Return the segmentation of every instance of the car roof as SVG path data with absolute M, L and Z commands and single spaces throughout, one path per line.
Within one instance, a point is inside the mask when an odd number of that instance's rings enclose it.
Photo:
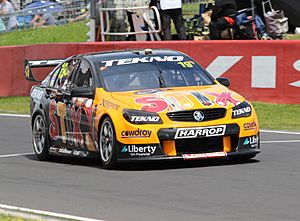
M 82 55 L 84 58 L 93 62 L 97 62 L 105 60 L 114 60 L 130 58 L 137 57 L 143 57 L 152 55 L 155 56 L 180 56 L 184 55 L 184 54 L 178 51 L 166 49 L 138 49 L 136 50 L 132 49 L 130 50 L 120 51 L 104 52 L 100 52 L 90 53 Z

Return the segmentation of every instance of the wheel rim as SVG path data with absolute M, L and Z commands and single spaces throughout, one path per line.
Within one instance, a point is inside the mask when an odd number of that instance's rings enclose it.
M 111 159 L 113 151 L 113 141 L 114 137 L 113 130 L 111 123 L 109 121 L 105 121 L 102 126 L 101 128 L 100 135 L 100 152 L 101 158 L 103 162 L 107 162 Z
M 37 154 L 41 154 L 44 149 L 45 143 L 45 123 L 42 117 L 41 116 L 37 116 L 35 119 L 33 127 L 33 142 L 35 151 Z

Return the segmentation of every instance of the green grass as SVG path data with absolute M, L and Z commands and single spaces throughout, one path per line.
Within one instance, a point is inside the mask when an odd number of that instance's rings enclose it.
M 260 126 L 263 129 L 268 129 L 289 130 L 300 131 L 300 122 L 299 118 L 300 114 L 300 105 L 275 104 L 264 103 L 258 102 L 252 102 L 257 112 L 259 120 Z M 0 99 L 0 113 L 10 113 L 25 114 L 29 114 L 29 104 L 30 100 L 29 97 L 5 97 Z
M 89 31 L 86 25 L 86 21 L 83 21 L 75 23 L 58 26 L 44 27 L 28 30 L 22 30 L 9 33 L 1 34 L 0 37 L 0 46 L 16 45 L 39 44 L 45 43 L 64 42 L 85 42 L 87 39 L 86 33 Z
M 29 105 L 30 100 L 29 97 L 1 97 L 0 100 L 0 113 L 10 113 L 25 114 L 29 114 L 30 110 Z
M 290 40 L 299 40 L 300 38 L 300 34 L 294 35 L 290 35 L 289 33 L 288 38 Z
M 18 45 L 37 44 L 47 43 L 68 42 L 85 42 L 87 39 L 86 33 L 89 31 L 86 25 L 86 21 L 83 21 L 75 23 L 58 26 L 46 27 L 28 30 L 22 30 L 4 34 L 0 34 L 0 46 Z M 184 12 L 186 12 L 185 17 L 193 17 L 193 14 L 198 12 L 199 7 L 193 4 L 184 5 Z M 300 39 L 300 35 L 288 35 L 288 39 L 295 40 Z M 171 24 L 172 35 L 176 33 L 173 22 Z
M 0 220 L 3 221 L 34 221 L 31 219 L 25 219 L 12 216 L 8 215 L 0 214 Z
M 300 119 L 299 121 L 300 113 L 300 105 L 275 104 L 270 104 L 257 102 L 253 102 L 253 104 L 257 112 L 259 120 L 260 126 L 263 129 L 271 129 L 292 130 L 300 130 Z

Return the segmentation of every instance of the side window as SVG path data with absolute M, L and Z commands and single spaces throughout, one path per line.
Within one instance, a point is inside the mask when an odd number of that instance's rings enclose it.
M 54 87 L 55 83 L 56 80 L 61 68 L 61 66 L 57 68 L 53 73 L 51 77 L 49 85 L 50 87 Z
M 78 63 L 77 60 L 72 60 L 65 62 L 55 71 L 54 75 L 57 75 L 54 87 L 59 88 L 65 90 L 67 90 L 67 88 L 71 80 L 73 72 L 76 70 L 77 64 Z
M 92 87 L 92 75 L 90 66 L 87 61 L 83 60 L 82 61 L 76 74 L 73 80 L 73 86 L 78 87 Z

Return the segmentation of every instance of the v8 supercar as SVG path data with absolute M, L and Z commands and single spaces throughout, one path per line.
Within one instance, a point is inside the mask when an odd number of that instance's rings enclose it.
M 25 61 L 25 76 L 27 80 L 36 81 L 31 68 L 56 66 L 40 84 L 32 87 L 30 95 L 31 99 L 30 105 L 34 151 L 38 159 L 45 160 L 51 155 L 67 155 L 85 157 L 99 154 L 104 168 L 115 168 L 119 162 L 128 161 L 177 159 L 190 160 L 212 158 L 237 158 L 250 159 L 260 152 L 259 126 L 256 114 L 252 105 L 241 96 L 227 88 L 230 84 L 228 79 L 224 78 L 215 79 L 201 66 L 186 55 L 176 51 L 166 50 L 147 50 L 129 51 L 76 55 L 64 60 L 53 60 Z

